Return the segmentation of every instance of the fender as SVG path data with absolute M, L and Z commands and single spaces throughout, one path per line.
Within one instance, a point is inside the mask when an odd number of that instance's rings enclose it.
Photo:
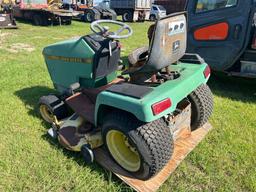
M 180 77 L 177 79 L 168 81 L 158 86 L 153 88 L 153 91 L 148 94 L 141 99 L 138 99 L 131 97 L 107 91 L 104 91 L 99 94 L 96 101 L 95 112 L 95 125 L 99 125 L 101 123 L 105 113 L 109 113 L 111 110 L 116 109 L 122 110 L 128 112 L 132 114 L 141 121 L 146 122 L 151 122 L 175 111 L 178 103 L 188 96 L 194 90 L 202 84 L 204 84 L 208 81 L 209 77 L 205 77 L 204 73 L 208 65 L 206 63 L 202 64 L 196 64 L 182 63 L 177 65 L 173 65 L 172 69 L 180 72 Z M 154 115 L 152 109 L 152 105 L 164 100 L 170 97 L 172 106 L 158 115 Z

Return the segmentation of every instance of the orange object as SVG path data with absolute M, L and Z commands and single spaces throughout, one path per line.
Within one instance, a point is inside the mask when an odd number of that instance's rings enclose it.
M 220 23 L 212 25 L 198 29 L 194 32 L 194 38 L 197 40 L 206 40 L 204 41 L 211 40 L 224 40 L 228 37 L 229 27 L 228 23 L 224 22 L 223 22 L 221 23 Z

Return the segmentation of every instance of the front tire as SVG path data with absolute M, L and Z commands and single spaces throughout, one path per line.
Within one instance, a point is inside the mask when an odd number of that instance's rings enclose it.
M 54 95 L 50 95 L 46 96 L 42 96 L 39 100 L 39 111 L 41 115 L 41 116 L 45 121 L 49 123 L 53 123 L 54 121 L 54 115 L 59 120 L 63 119 L 67 117 L 69 113 L 67 108 L 64 102 Z
M 151 21 L 155 21 L 156 20 L 156 16 L 154 15 L 150 15 L 149 20 Z
M 107 115 L 104 121 L 102 129 L 103 140 L 106 147 L 109 152 L 115 161 L 123 168 L 131 173 L 137 178 L 143 180 L 147 180 L 155 175 L 167 164 L 171 157 L 173 152 L 173 140 L 171 132 L 165 121 L 163 119 L 159 119 L 150 123 L 145 123 L 141 122 L 131 115 L 127 113 L 118 111 L 120 112 L 112 112 L 111 114 Z
M 203 126 L 204 124 L 208 122 L 209 119 L 212 114 L 213 110 L 213 96 L 211 91 L 209 87 L 205 84 L 204 84 L 200 86 L 188 96 L 189 101 L 190 99 L 192 112 L 191 121 L 191 130 L 194 131 L 199 128 Z

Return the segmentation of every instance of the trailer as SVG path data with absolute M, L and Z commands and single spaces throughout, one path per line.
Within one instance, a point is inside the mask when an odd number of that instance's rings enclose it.
M 111 0 L 110 2 L 110 6 L 117 14 L 118 15 L 122 15 L 122 19 L 124 22 L 141 21 L 141 22 L 145 21 L 146 18 L 149 18 L 151 6 L 151 0 Z
M 63 24 L 70 25 L 72 20 L 72 16 L 73 16 L 72 12 L 68 10 L 62 10 L 55 6 L 49 6 L 47 0 L 16 0 L 14 5 L 13 8 L 14 17 L 17 18 L 28 20 L 32 21 L 34 25 L 40 26 L 44 26 L 56 24 Z

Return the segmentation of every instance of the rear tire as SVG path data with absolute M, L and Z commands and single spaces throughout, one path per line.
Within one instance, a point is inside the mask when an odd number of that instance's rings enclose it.
M 102 128 L 102 132 L 104 144 L 114 160 L 123 168 L 131 173 L 137 178 L 143 180 L 147 180 L 155 175 L 167 164 L 171 157 L 173 152 L 173 140 L 171 132 L 165 121 L 163 119 L 159 119 L 150 123 L 143 123 L 138 120 L 133 116 L 129 114 L 124 112 L 117 111 L 113 112 L 106 116 Z
M 54 95 L 50 95 L 46 96 L 42 96 L 39 100 L 39 111 L 42 117 L 45 121 L 49 123 L 53 123 L 54 121 L 54 115 L 59 120 L 66 118 L 69 114 L 68 110 L 64 102 Z
M 133 20 L 133 11 L 128 11 L 124 12 L 124 14 L 122 16 L 122 20 L 125 22 L 132 22 Z
M 212 114 L 213 110 L 213 104 L 214 106 L 213 100 L 213 96 L 211 91 L 209 87 L 205 84 L 204 84 L 200 86 L 197 89 L 189 95 L 188 97 L 189 101 L 190 99 L 192 112 L 191 121 L 191 130 L 194 131 L 199 128 L 203 126 L 204 124 L 208 122 L 209 119 Z
M 132 67 L 132 66 L 136 66 L 136 65 L 139 61 L 143 61 L 145 60 L 146 62 L 146 59 L 149 53 L 148 54 L 149 50 L 148 52 L 149 47 L 147 46 L 142 47 L 138 48 L 133 51 L 132 52 L 128 57 L 129 66 Z

